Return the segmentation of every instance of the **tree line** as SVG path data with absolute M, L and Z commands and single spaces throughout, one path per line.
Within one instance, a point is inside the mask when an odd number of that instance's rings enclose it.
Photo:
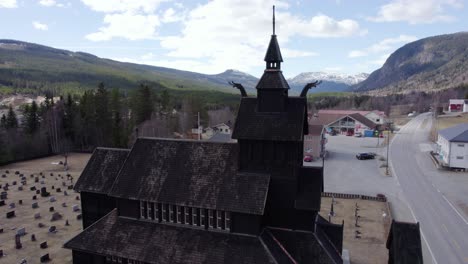
M 202 125 L 209 125 L 211 116 L 227 116 L 232 117 L 233 108 L 227 107 L 223 104 L 213 104 L 212 100 L 188 94 L 183 96 L 167 89 L 161 90 L 154 89 L 144 84 L 133 90 L 109 89 L 101 82 L 95 90 L 86 90 L 82 95 L 68 94 L 57 99 L 52 92 L 46 92 L 44 101 L 39 104 L 35 102 L 21 106 L 16 113 L 11 105 L 6 113 L 0 117 L 0 164 L 7 162 L 25 159 L 52 154 L 66 154 L 72 151 L 79 151 L 90 152 L 96 147 L 105 147 L 128 148 L 133 144 L 137 136 L 170 137 L 180 135 L 196 126 L 198 113 L 200 113 Z

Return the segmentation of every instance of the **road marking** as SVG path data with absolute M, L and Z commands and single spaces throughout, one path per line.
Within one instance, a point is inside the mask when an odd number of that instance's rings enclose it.
M 453 205 L 445 196 L 445 195 L 442 194 L 442 196 L 445 200 L 452 208 L 465 223 L 466 224 L 468 225 L 468 222 L 460 213 Z
M 461 249 L 458 243 L 453 239 L 452 238 L 452 243 L 459 249 Z
M 443 228 L 445 229 L 446 233 L 449 233 L 447 228 L 445 224 L 442 224 Z

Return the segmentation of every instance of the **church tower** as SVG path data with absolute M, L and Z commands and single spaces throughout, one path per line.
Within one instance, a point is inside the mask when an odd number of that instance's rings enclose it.
M 275 19 L 274 6 L 273 8 L 273 32 L 264 60 L 266 63 L 266 68 L 261 78 L 256 87 L 259 101 L 258 107 L 258 111 L 263 112 L 281 112 L 285 111 L 287 102 L 289 86 L 282 73 L 281 68 L 281 64 L 283 60 L 275 31 Z

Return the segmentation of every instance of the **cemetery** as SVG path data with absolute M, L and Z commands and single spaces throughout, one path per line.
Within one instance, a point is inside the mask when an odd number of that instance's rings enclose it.
M 55 156 L 0 166 L 0 263 L 54 263 L 72 263 L 71 251 L 62 248 L 63 243 L 82 231 L 81 204 L 79 198 L 79 194 L 73 191 L 73 187 L 90 157 L 90 154 L 71 154 L 68 159 L 68 171 L 64 170 L 64 166 L 56 165 L 52 163 L 64 158 L 60 156 Z

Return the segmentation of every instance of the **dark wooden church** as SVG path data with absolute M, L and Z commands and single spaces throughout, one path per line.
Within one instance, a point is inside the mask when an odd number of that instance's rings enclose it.
M 65 243 L 64 247 L 72 250 L 74 264 L 91 263 L 191 263 L 257 263 L 342 263 L 341 253 L 342 249 L 343 226 L 330 223 L 318 215 L 323 187 L 323 168 L 308 168 L 302 166 L 303 138 L 308 133 L 307 114 L 307 101 L 304 93 L 298 97 L 288 96 L 289 86 L 281 71 L 282 56 L 274 31 L 265 56 L 266 68 L 256 87 L 258 97 L 250 97 L 243 91 L 233 135 L 237 142 L 229 143 L 151 138 L 138 138 L 131 150 L 97 148 L 74 188 L 81 193 L 84 231 Z

